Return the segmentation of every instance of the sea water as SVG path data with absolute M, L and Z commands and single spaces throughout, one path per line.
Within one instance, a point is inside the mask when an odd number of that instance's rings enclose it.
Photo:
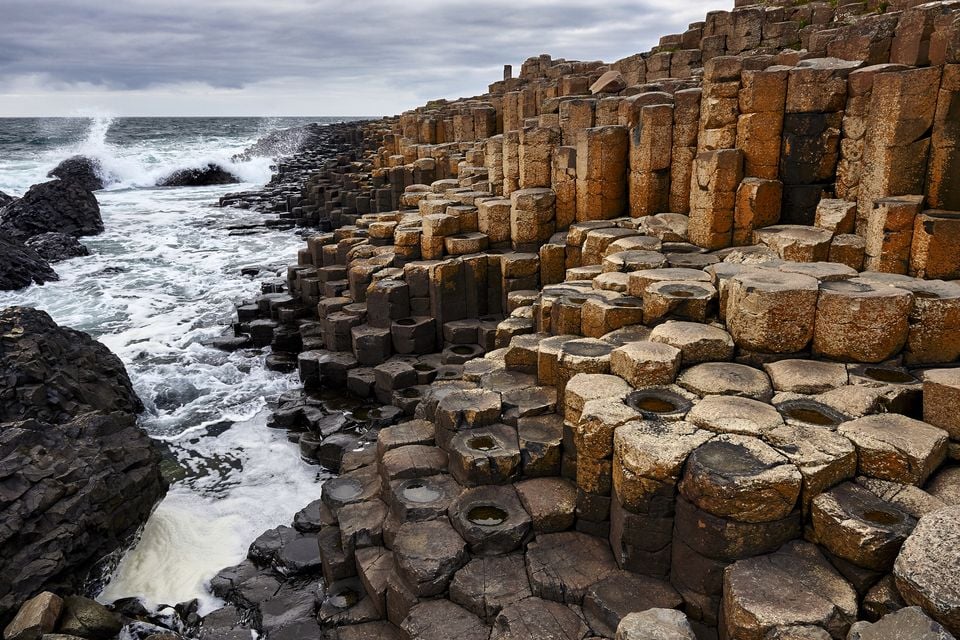
M 265 426 L 267 402 L 297 385 L 296 376 L 266 370 L 264 353 L 224 352 L 204 345 L 205 340 L 224 334 L 234 316 L 234 303 L 257 296 L 263 280 L 275 278 L 295 257 L 301 241 L 287 230 L 232 236 L 228 228 L 258 219 L 258 213 L 213 206 L 223 193 L 258 187 L 270 178 L 271 157 L 232 163 L 231 157 L 271 130 L 325 119 L 196 118 L 0 119 L 0 190 L 18 197 L 63 159 L 78 152 L 99 159 L 110 185 L 96 193 L 106 230 L 101 235 L 81 238 L 92 254 L 53 264 L 61 280 L 0 295 L 0 306 L 27 305 L 47 311 L 57 323 L 90 333 L 122 359 L 146 410 L 141 417 L 142 428 L 169 448 L 175 460 L 174 483 L 145 526 L 138 543 L 125 553 L 99 597 L 104 602 L 135 595 L 152 607 L 200 598 L 203 613 L 219 605 L 206 589 L 209 579 L 220 569 L 243 560 L 250 542 L 266 528 L 289 522 L 296 511 L 319 496 L 322 474 L 299 459 L 296 446 Z M 241 178 L 244 184 L 196 188 L 156 188 L 155 181 L 177 169 L 202 166 L 215 161 Z M 241 267 L 260 267 L 257 277 L 241 276 Z

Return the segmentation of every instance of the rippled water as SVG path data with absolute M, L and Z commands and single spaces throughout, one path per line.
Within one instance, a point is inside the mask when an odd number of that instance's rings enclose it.
M 241 561 L 250 542 L 265 529 L 290 520 L 295 512 L 320 494 L 318 470 L 303 463 L 285 435 L 265 428 L 267 402 L 296 384 L 295 376 L 266 371 L 263 353 L 227 353 L 202 345 L 203 340 L 222 334 L 233 318 L 234 302 L 257 296 L 262 282 L 294 259 L 301 241 L 290 232 L 272 231 L 233 237 L 223 227 L 256 218 L 256 214 L 210 206 L 225 192 L 254 187 L 269 179 L 269 159 L 257 159 L 236 170 L 249 184 L 202 188 L 149 188 L 154 176 L 174 168 L 230 157 L 278 123 L 212 121 L 203 126 L 190 122 L 175 136 L 176 123 L 160 119 L 151 138 L 148 123 L 140 118 L 134 125 L 91 119 L 73 135 L 74 121 L 40 122 L 46 133 L 24 134 L 24 121 L 0 120 L 0 189 L 16 195 L 43 178 L 56 162 L 78 150 L 101 157 L 106 168 L 120 172 L 120 183 L 97 193 L 106 229 L 100 236 L 81 238 L 93 255 L 55 264 L 61 281 L 0 294 L 0 306 L 27 305 L 46 310 L 58 323 L 90 332 L 123 360 L 137 391 L 147 408 L 140 421 L 148 433 L 166 443 L 179 464 L 179 477 L 146 526 L 139 544 L 125 556 L 101 597 L 103 601 L 134 595 L 153 605 L 200 597 L 205 611 L 216 605 L 204 585 L 219 568 Z M 264 267 L 257 278 L 241 276 L 241 267 L 253 265 Z

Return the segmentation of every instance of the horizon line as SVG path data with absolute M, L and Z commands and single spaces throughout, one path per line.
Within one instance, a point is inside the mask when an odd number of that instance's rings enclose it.
M 32 118 L 59 119 L 83 119 L 106 118 L 299 118 L 303 119 L 316 118 L 342 118 L 365 119 L 377 119 L 393 116 L 381 115 L 138 115 L 99 114 L 95 115 L 0 115 L 0 120 L 11 119 L 28 119 Z

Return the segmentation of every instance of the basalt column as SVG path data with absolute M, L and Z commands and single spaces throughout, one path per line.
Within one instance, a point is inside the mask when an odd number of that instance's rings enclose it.
M 847 99 L 847 76 L 862 63 L 828 59 L 816 59 L 803 62 L 789 71 L 780 165 L 780 177 L 783 184 L 783 201 L 780 222 L 795 224 L 813 224 L 817 205 L 824 193 L 832 194 L 834 190 L 835 172 L 838 160 L 843 112 Z
M 671 105 L 651 105 L 642 107 L 640 111 L 639 123 L 630 132 L 630 154 L 629 192 L 630 212 L 632 217 L 640 217 L 668 211 L 669 206 L 674 109 Z
M 732 241 L 734 245 L 748 245 L 752 243 L 754 229 L 776 224 L 779 220 L 782 195 L 782 183 L 778 180 L 783 114 L 787 90 L 788 69 L 781 67 L 774 67 L 763 70 L 745 70 L 742 75 L 742 87 L 739 93 L 739 116 L 737 124 L 737 148 L 743 150 L 745 179 L 738 188 Z
M 580 222 L 591 220 L 602 220 L 611 219 L 624 214 L 626 207 L 626 195 L 628 156 L 629 147 L 627 129 L 620 126 L 608 126 L 588 129 L 581 132 L 578 137 L 576 163 L 577 170 L 576 207 L 576 219 Z
M 858 208 L 860 212 L 871 211 L 875 202 L 884 197 L 917 194 L 922 194 L 926 183 L 927 160 L 931 144 L 930 135 L 937 107 L 941 70 L 935 67 L 880 74 L 874 78 L 864 149 L 864 171 L 858 194 Z

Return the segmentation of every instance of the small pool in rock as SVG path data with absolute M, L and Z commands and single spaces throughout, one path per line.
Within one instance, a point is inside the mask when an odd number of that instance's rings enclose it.
M 493 437 L 489 435 L 480 435 L 472 437 L 467 440 L 467 447 L 476 451 L 483 451 L 483 452 L 495 450 L 499 448 L 499 445 Z
M 684 414 L 692 407 L 692 403 L 687 399 L 672 391 L 664 389 L 644 389 L 635 391 L 627 396 L 625 403 L 639 412 L 646 417 L 659 417 L 678 416 Z
M 346 609 L 353 606 L 359 602 L 360 598 L 360 594 L 352 588 L 345 587 L 328 596 L 327 603 L 331 606 L 338 609 Z
M 421 481 L 415 481 L 403 488 L 402 494 L 405 499 L 415 503 L 424 504 L 434 502 L 440 499 L 443 495 L 441 491 L 434 487 L 430 486 L 425 482 Z
M 846 421 L 847 417 L 828 406 L 811 400 L 791 400 L 780 404 L 777 408 L 785 418 L 811 425 L 829 427 L 835 427 Z
M 919 381 L 908 372 L 896 369 L 879 367 L 868 367 L 862 372 L 865 376 L 876 381 L 894 384 L 911 384 L 916 383 Z
M 467 514 L 467 520 L 474 524 L 482 526 L 496 526 L 502 524 L 508 519 L 509 515 L 505 510 L 495 506 L 485 505 L 472 507 Z
M 355 479 L 342 477 L 327 481 L 322 490 L 331 498 L 340 502 L 354 499 L 360 496 L 363 492 L 363 487 L 361 483 Z

